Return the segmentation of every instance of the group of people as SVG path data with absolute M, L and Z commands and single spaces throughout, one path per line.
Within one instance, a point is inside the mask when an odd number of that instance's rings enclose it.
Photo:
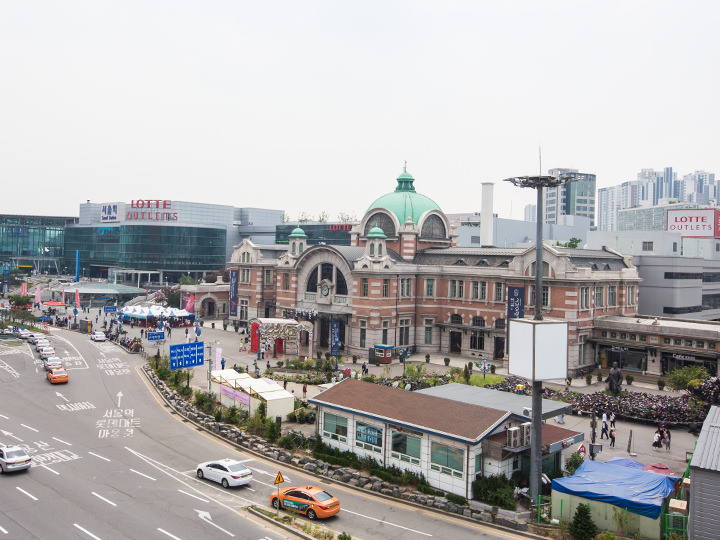
M 666 452 L 670 452 L 671 440 L 671 435 L 669 429 L 664 425 L 660 425 L 654 434 L 653 439 L 652 446 L 655 451 L 660 451 L 664 445 Z

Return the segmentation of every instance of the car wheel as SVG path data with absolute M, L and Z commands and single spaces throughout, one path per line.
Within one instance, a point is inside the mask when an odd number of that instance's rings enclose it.
M 202 469 L 198 469 L 197 472 L 197 476 L 199 479 L 203 479 L 204 477 L 204 475 Z
M 276 509 L 280 508 L 279 507 L 279 503 L 277 498 L 273 498 L 271 502 L 272 507 Z
M 1 464 L 0 465 L 0 474 L 3 474 L 4 472 L 4 470 Z
M 229 483 L 227 479 L 225 478 L 223 478 L 221 483 L 224 489 L 225 488 L 229 488 Z
M 310 509 L 308 509 L 306 514 L 307 518 L 311 520 L 315 520 L 317 516 L 314 510 Z

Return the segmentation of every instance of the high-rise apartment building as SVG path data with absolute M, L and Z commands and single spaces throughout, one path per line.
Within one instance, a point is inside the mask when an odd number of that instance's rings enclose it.
M 595 226 L 596 182 L 596 174 L 581 173 L 575 169 L 556 168 L 548 170 L 551 176 L 562 177 L 570 180 L 559 186 L 547 188 L 544 194 L 544 223 L 558 223 L 558 217 L 565 215 L 571 215 L 587 217 L 591 219 L 591 226 Z
M 529 204 L 524 207 L 524 221 L 535 222 L 537 221 L 537 204 Z

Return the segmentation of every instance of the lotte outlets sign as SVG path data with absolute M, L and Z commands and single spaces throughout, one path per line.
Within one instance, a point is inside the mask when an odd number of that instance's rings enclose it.
M 667 231 L 680 233 L 682 237 L 711 238 L 716 238 L 720 237 L 720 210 L 708 208 L 709 209 L 671 209 L 667 211 Z

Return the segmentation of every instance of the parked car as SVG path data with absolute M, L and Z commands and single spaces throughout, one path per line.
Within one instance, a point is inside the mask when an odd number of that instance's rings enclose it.
M 29 337 L 28 335 L 27 341 L 34 344 L 37 340 L 42 339 L 46 339 L 46 335 L 45 334 L 37 333 L 32 333 Z
M 0 444 L 0 473 L 2 473 L 27 469 L 31 466 L 31 458 L 22 447 Z
M 63 383 L 67 383 L 69 380 L 68 374 L 66 370 L 62 368 L 57 368 L 55 369 L 50 369 L 47 373 L 47 378 L 52 384 Z
M 40 351 L 41 348 L 45 347 L 50 346 L 50 344 L 49 340 L 45 339 L 38 339 L 35 341 L 35 345 L 36 351 Z
M 238 460 L 226 459 L 216 461 L 211 461 L 200 463 L 197 467 L 197 477 L 201 479 L 205 478 L 219 483 L 225 488 L 232 486 L 247 485 L 252 479 L 252 471 Z
M 106 341 L 106 337 L 104 333 L 100 331 L 96 331 L 91 334 L 90 339 L 97 342 L 98 341 Z
M 22 339 L 23 339 L 27 340 L 32 334 L 32 333 L 26 330 L 21 330 L 16 334 Z
M 277 491 L 273 491 L 270 497 L 271 505 L 275 508 L 284 508 L 305 514 L 308 519 L 323 518 L 331 517 L 340 511 L 340 505 L 339 500 L 320 488 L 312 486 L 303 486 L 301 487 L 290 487 L 279 490 L 279 501 Z
M 60 369 L 64 367 L 60 358 L 55 356 L 49 357 L 43 360 L 43 365 L 46 371 L 53 369 Z
M 42 359 L 47 358 L 53 356 L 57 356 L 53 347 L 43 347 L 40 351 L 40 358 Z

